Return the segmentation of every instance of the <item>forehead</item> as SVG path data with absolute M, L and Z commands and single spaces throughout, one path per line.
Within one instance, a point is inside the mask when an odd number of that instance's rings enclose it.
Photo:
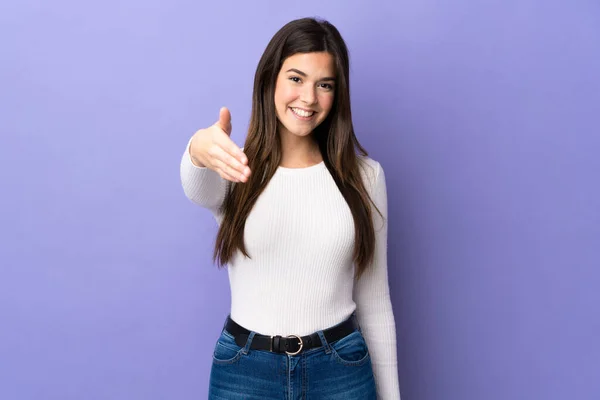
M 325 76 L 331 76 L 335 75 L 335 70 L 334 61 L 332 55 L 327 52 L 314 52 L 310 53 L 297 53 L 287 58 L 282 65 L 281 72 L 285 72 L 290 69 L 293 68 L 300 70 L 310 76 L 318 77 Z

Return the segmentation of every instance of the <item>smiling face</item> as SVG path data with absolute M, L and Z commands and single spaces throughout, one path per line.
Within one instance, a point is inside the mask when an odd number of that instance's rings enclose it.
M 297 53 L 287 58 L 284 62 L 277 78 L 274 98 L 278 123 L 279 134 L 284 135 L 307 136 L 326 119 L 333 105 L 335 94 L 335 70 L 333 57 L 328 52 L 315 52 L 311 53 Z

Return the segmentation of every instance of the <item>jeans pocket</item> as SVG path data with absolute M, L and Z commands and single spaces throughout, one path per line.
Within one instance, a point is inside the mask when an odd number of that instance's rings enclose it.
M 367 345 L 361 332 L 359 331 L 354 331 L 354 332 L 339 340 L 330 344 L 334 358 L 340 363 L 347 366 L 360 366 L 369 361 L 370 357 Z
M 215 346 L 213 354 L 213 362 L 217 364 L 232 364 L 239 360 L 243 354 L 242 352 L 243 348 L 238 345 L 235 340 L 231 334 L 224 330 L 223 330 Z

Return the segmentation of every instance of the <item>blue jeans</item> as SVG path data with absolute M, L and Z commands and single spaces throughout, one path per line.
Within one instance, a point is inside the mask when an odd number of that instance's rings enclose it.
M 250 348 L 255 332 L 251 332 L 244 347 L 238 346 L 230 333 L 223 329 L 214 349 L 208 396 L 209 400 L 293 400 L 297 399 L 310 400 L 376 400 L 376 391 L 371 362 L 366 343 L 360 330 L 356 330 L 343 338 L 328 344 L 322 332 L 318 332 L 323 346 L 304 351 L 295 356 L 260 350 L 251 350 Z

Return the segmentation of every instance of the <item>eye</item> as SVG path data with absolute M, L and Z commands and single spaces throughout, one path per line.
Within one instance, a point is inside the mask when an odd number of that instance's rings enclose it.
M 323 87 L 328 90 L 332 90 L 333 88 L 334 87 L 330 84 L 325 83 L 321 85 L 323 86 Z
M 300 78 L 295 76 L 293 76 L 289 78 L 291 80 L 297 83 L 300 81 Z

